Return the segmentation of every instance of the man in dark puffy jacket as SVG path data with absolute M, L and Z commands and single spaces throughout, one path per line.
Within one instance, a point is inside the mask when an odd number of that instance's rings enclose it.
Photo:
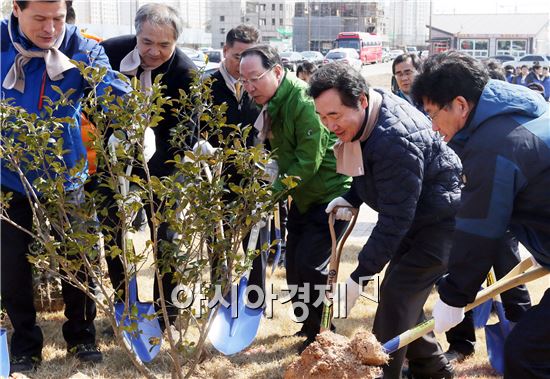
M 541 96 L 528 89 L 497 80 L 490 80 L 486 70 L 469 55 L 457 52 L 449 52 L 430 57 L 425 63 L 423 73 L 418 76 L 413 87 L 413 95 L 417 101 L 422 101 L 425 109 L 431 116 L 433 129 L 441 134 L 446 141 L 456 144 L 464 167 L 461 207 L 457 215 L 457 226 L 454 234 L 448 274 L 439 283 L 440 298 L 434 306 L 435 332 L 443 332 L 458 324 L 464 317 L 464 306 L 473 301 L 480 286 L 499 253 L 499 243 L 508 228 L 542 266 L 550 267 L 550 115 L 548 105 Z M 505 346 L 504 378 L 550 378 L 550 294 L 548 289 L 539 304 L 527 310 L 508 337 Z
M 432 131 L 429 119 L 406 101 L 383 90 L 370 90 L 362 75 L 344 63 L 334 63 L 322 67 L 311 79 L 310 92 L 322 121 L 327 128 L 336 134 L 339 140 L 335 148 L 338 172 L 354 177 L 350 191 L 330 202 L 325 212 L 332 212 L 335 206 L 358 206 L 363 202 L 378 212 L 378 221 L 370 237 L 359 254 L 359 264 L 346 283 L 346 293 L 340 296 L 339 302 L 348 312 L 358 298 L 362 286 L 389 263 L 380 290 L 380 300 L 374 322 L 373 331 L 378 340 L 384 342 L 409 329 L 424 319 L 423 307 L 434 284 L 446 271 L 456 210 L 460 201 L 460 181 L 461 165 L 457 156 Z M 449 378 L 453 376 L 453 370 L 432 333 L 393 353 L 390 362 L 384 369 L 384 378 L 399 378 L 405 355 L 409 361 L 410 373 L 419 378 Z M 344 207 L 336 212 L 337 218 L 347 219 L 348 215 Z

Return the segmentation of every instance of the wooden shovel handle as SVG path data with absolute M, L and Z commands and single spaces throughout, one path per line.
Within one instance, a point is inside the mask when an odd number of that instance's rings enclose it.
M 330 214 L 328 223 L 332 242 L 331 249 L 331 253 L 325 298 L 322 316 L 320 332 L 330 329 L 330 325 L 333 313 L 332 300 L 334 293 L 334 287 L 337 281 L 340 259 L 343 248 L 347 239 L 353 230 L 357 220 L 359 212 L 357 208 L 339 206 L 334 208 Z M 339 245 L 334 228 L 335 218 L 335 211 L 340 208 L 348 208 L 352 213 L 353 217 L 339 243 Z

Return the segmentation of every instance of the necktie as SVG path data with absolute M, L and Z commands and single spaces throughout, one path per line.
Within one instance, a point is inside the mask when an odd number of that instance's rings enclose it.
M 238 101 L 240 102 L 242 93 L 241 94 L 242 86 L 242 85 L 240 81 L 236 81 L 234 85 L 235 87 L 235 94 Z

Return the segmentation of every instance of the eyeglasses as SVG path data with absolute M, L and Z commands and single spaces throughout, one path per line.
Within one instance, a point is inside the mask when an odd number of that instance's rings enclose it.
M 428 115 L 432 121 L 435 120 L 435 119 L 441 111 L 442 110 L 447 106 L 442 106 L 444 107 L 439 108 L 436 112 L 431 115 L 429 113 Z
M 247 79 L 239 78 L 238 80 L 243 86 L 247 86 L 251 85 L 255 86 L 263 77 L 275 67 L 275 66 L 276 65 L 272 66 L 260 75 L 254 78 Z
M 397 72 L 393 75 L 397 78 L 405 77 L 409 77 L 413 75 L 414 73 L 415 72 L 411 70 L 407 70 L 403 72 Z

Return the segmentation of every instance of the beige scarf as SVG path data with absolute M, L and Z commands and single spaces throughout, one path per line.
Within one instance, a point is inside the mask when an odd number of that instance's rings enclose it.
M 12 30 L 12 18 L 9 19 L 8 31 L 10 39 L 15 48 L 18 52 L 13 63 L 4 80 L 2 86 L 7 89 L 14 89 L 24 94 L 25 86 L 25 79 L 24 66 L 33 58 L 43 58 L 45 62 L 46 68 L 49 78 L 53 81 L 62 80 L 64 72 L 72 68 L 76 67 L 65 54 L 58 50 L 65 36 L 65 27 L 51 48 L 44 50 L 27 50 L 20 44 L 13 41 Z
M 352 177 L 364 175 L 363 155 L 361 148 L 361 143 L 369 137 L 377 122 L 382 100 L 382 96 L 377 92 L 371 89 L 369 93 L 368 116 L 366 125 L 360 137 L 350 142 L 337 141 L 333 148 L 335 156 L 337 160 L 337 173 L 343 174 Z
M 219 70 L 221 74 L 224 79 L 226 85 L 231 91 L 234 95 L 239 103 L 241 99 L 243 94 L 242 87 L 241 83 L 233 78 L 229 72 L 227 70 L 225 66 L 225 61 L 222 61 L 219 67 Z
M 263 107 L 254 124 L 254 128 L 258 130 L 259 134 L 258 135 L 259 142 L 262 143 L 268 138 L 272 138 L 271 125 L 271 119 L 268 113 L 267 109 L 268 105 L 266 103 Z
M 141 64 L 141 58 L 138 51 L 137 46 L 121 60 L 120 67 L 120 72 L 124 74 L 129 75 L 136 76 L 137 71 Z M 139 77 L 140 83 L 141 88 L 144 92 L 149 93 L 152 86 L 152 74 L 151 76 L 152 69 L 145 68 L 142 66 L 143 70 Z

